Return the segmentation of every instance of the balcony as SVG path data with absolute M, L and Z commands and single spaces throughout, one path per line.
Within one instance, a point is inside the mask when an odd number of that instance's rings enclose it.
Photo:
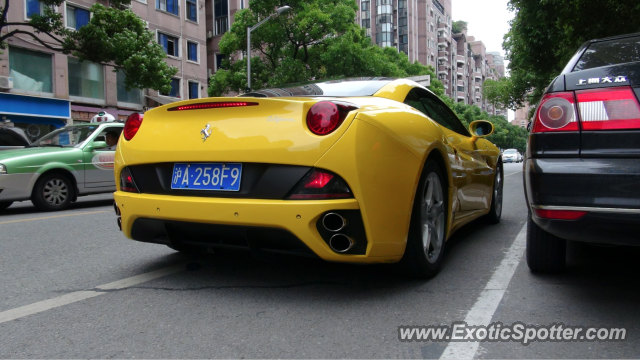
M 456 55 L 456 63 L 461 64 L 463 64 L 463 66 L 466 62 L 464 56 L 460 55 Z
M 457 73 L 456 71 L 458 77 L 464 77 L 464 72 L 463 74 L 462 69 L 457 69 Z
M 447 47 L 447 43 L 445 42 L 438 42 L 438 47 Z
M 464 100 L 465 98 L 464 94 L 462 93 L 458 93 L 457 98 L 458 99 Z
M 473 75 L 475 79 L 479 79 L 482 80 L 482 74 L 479 72 L 474 72 Z

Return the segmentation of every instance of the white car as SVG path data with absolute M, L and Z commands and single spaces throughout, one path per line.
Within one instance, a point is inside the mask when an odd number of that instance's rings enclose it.
M 517 163 L 522 162 L 523 158 L 521 154 L 515 149 L 508 149 L 503 152 L 503 156 L 502 158 L 504 163 L 511 162 L 515 162 Z

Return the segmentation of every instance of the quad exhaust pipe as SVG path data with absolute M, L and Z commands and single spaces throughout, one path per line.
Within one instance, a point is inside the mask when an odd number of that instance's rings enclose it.
M 348 251 L 354 247 L 356 243 L 355 240 L 350 237 L 343 234 L 335 234 L 329 239 L 329 244 L 332 250 L 339 253 L 343 253 Z
M 347 225 L 347 221 L 342 215 L 335 213 L 328 213 L 322 218 L 322 223 L 325 229 L 332 232 L 337 232 L 343 230 Z

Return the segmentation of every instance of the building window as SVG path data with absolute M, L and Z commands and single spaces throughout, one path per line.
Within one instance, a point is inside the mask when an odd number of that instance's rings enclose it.
M 227 32 L 228 28 L 228 0 L 214 0 L 215 27 L 216 35 L 221 35 Z
M 25 0 L 26 4 L 25 6 L 26 10 L 26 14 L 27 18 L 31 18 L 32 15 L 43 15 L 44 13 L 44 4 L 42 3 L 38 0 Z
M 13 78 L 14 89 L 26 90 L 39 92 L 52 93 L 52 55 L 13 47 L 9 47 L 9 76 Z
M 223 54 L 215 54 L 216 66 L 216 71 L 220 69 L 224 69 L 223 65 L 223 61 L 226 60 L 227 56 Z
M 195 0 L 186 0 L 186 13 L 187 19 L 192 21 L 197 22 L 197 5 Z
M 72 28 L 78 30 L 83 26 L 87 25 L 90 19 L 90 12 L 87 10 L 75 7 L 76 6 L 66 5 L 66 23 L 68 28 Z
M 171 80 L 171 91 L 168 93 L 162 93 L 161 91 L 161 95 L 171 97 L 178 98 L 182 97 L 180 95 L 180 79 L 175 78 Z
M 138 89 L 133 89 L 130 91 L 126 91 L 125 85 L 125 81 L 126 75 L 121 69 L 117 73 L 117 101 L 120 102 L 135 104 L 142 104 L 142 90 Z
M 167 55 L 177 57 L 179 57 L 179 38 L 175 37 L 161 33 L 158 33 L 158 41 L 162 46 Z
M 187 60 L 195 62 L 198 62 L 198 44 L 194 42 L 188 41 L 187 42 Z
M 199 83 L 197 82 L 193 82 L 189 81 L 188 84 L 189 85 L 188 92 L 189 99 L 198 99 L 199 97 Z
M 179 8 L 177 0 L 156 0 L 156 9 L 157 9 L 171 13 L 177 15 L 179 14 Z
M 81 62 L 74 58 L 68 58 L 69 90 L 69 95 L 88 98 L 100 99 L 104 99 L 104 71 L 102 65 L 93 63 L 86 61 Z

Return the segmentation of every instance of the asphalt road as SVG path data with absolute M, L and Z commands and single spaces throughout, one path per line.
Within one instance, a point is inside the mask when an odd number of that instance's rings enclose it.
M 523 253 L 522 231 L 528 215 L 522 189 L 521 164 L 506 164 L 503 222 L 490 226 L 477 221 L 457 232 L 449 242 L 442 272 L 432 280 L 424 281 L 401 277 L 390 266 L 361 266 L 327 263 L 317 260 L 287 258 L 277 262 L 261 262 L 242 252 L 193 258 L 161 246 L 128 241 L 117 229 L 109 194 L 82 198 L 69 210 L 57 213 L 39 213 L 29 202 L 17 203 L 0 214 L 0 358 L 407 358 L 434 358 L 464 354 L 481 358 L 638 358 L 640 313 L 638 249 L 626 247 L 600 247 L 570 243 L 567 273 L 558 276 L 530 274 Z M 510 324 L 516 322 L 543 325 L 558 323 L 589 326 L 626 328 L 628 338 L 622 342 L 538 342 L 525 346 L 517 342 L 449 343 L 445 342 L 399 342 L 397 326 L 449 324 L 475 317 Z

